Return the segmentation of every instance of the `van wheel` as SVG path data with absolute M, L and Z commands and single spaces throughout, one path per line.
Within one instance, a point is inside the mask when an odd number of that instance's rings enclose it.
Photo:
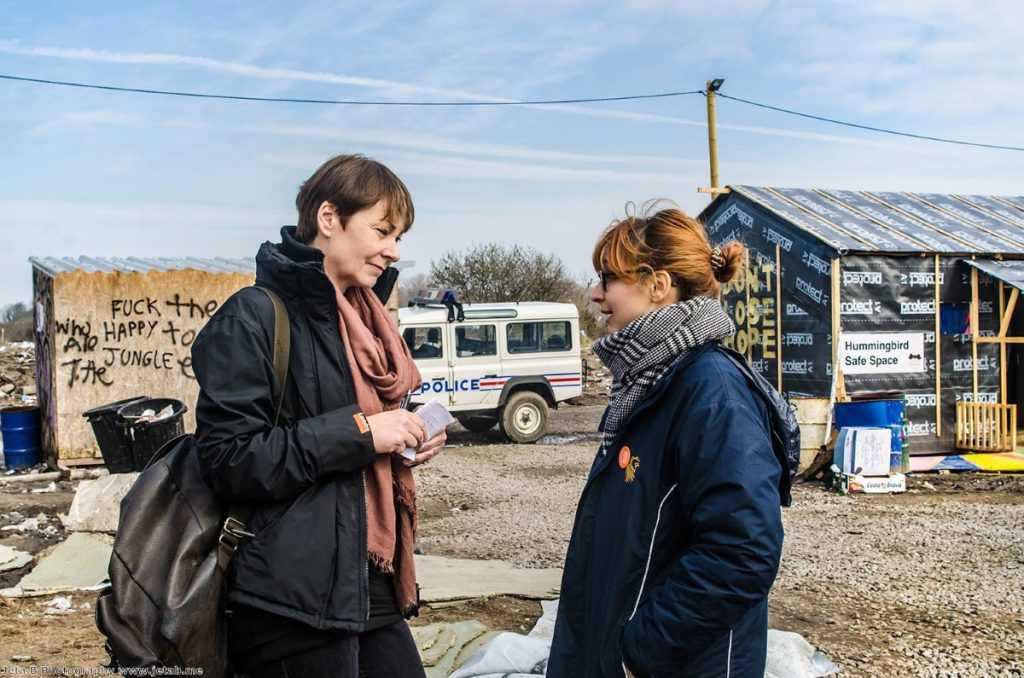
M 548 407 L 543 397 L 531 391 L 518 391 L 509 397 L 502 411 L 500 423 L 502 431 L 507 438 L 516 443 L 533 443 L 543 436 L 547 429 Z
M 463 417 L 457 417 L 458 421 L 463 427 L 472 432 L 484 432 L 494 427 L 497 422 L 496 417 L 476 416 L 467 416 Z

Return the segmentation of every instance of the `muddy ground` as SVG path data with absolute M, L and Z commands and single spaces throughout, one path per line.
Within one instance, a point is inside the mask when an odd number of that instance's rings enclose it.
M 907 495 L 840 497 L 815 484 L 797 487 L 794 506 L 783 513 L 787 535 L 781 571 L 770 600 L 772 627 L 799 632 L 842 667 L 842 676 L 920 675 L 1021 676 L 1024 642 L 1024 475 L 953 474 L 913 476 Z M 525 567 L 560 566 L 576 504 L 595 446 L 595 431 L 600 405 L 565 407 L 552 414 L 552 434 L 535 446 L 505 444 L 497 430 L 475 435 L 453 426 L 449 449 L 419 472 L 421 507 L 420 547 L 433 555 L 504 559 Z M 97 666 L 105 657 L 92 619 L 94 594 L 71 594 L 72 612 L 46 614 L 50 597 L 0 601 L 0 666 Z M 32 534 L 0 529 L 0 543 L 40 554 L 65 536 L 56 515 L 69 507 L 74 483 L 62 482 L 51 492 L 31 493 L 49 483 L 0 487 L 0 528 L 43 514 L 42 529 Z M 426 609 L 413 624 L 474 618 L 494 629 L 526 632 L 541 613 L 538 602 L 501 597 Z M 0 587 L 15 583 L 27 569 L 0 575 Z

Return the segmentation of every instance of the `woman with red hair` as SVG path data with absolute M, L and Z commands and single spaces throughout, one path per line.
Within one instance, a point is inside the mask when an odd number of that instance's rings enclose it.
M 610 333 L 594 343 L 594 351 L 613 374 L 612 398 L 600 424 L 601 444 L 581 498 L 565 563 L 560 603 L 547 675 L 551 678 L 613 676 L 764 676 L 767 638 L 767 596 L 778 570 L 783 534 L 779 504 L 788 504 L 790 475 L 786 456 L 773 442 L 773 403 L 777 402 L 752 375 L 743 359 L 720 344 L 736 330 L 718 299 L 720 284 L 734 278 L 746 259 L 745 248 L 736 241 L 713 247 L 702 224 L 673 207 L 653 207 L 615 222 L 597 240 L 592 259 L 599 278 L 590 297 L 599 306 Z

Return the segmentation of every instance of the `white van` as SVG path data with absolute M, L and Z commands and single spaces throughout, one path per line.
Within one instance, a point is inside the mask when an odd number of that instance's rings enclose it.
M 548 409 L 582 394 L 582 380 L 578 310 L 573 304 L 538 302 L 466 304 L 415 303 L 412 307 L 399 309 L 399 329 L 422 374 L 423 386 L 411 399 L 413 405 L 436 399 L 445 405 L 464 427 L 472 431 L 484 431 L 498 424 L 506 437 L 517 443 L 533 443 L 547 431 Z

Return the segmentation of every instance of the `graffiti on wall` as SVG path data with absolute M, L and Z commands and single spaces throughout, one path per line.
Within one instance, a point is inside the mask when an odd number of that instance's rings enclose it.
M 721 286 L 726 307 L 737 326 L 737 334 L 724 340 L 726 344 L 752 359 L 753 347 L 760 347 L 757 357 L 767 360 L 776 360 L 779 338 L 777 332 L 777 296 L 775 262 L 754 252 L 755 257 L 751 264 L 731 281 Z
M 217 299 L 193 298 L 177 292 L 165 297 L 116 298 L 103 306 L 100 317 L 63 317 L 55 321 L 55 347 L 61 377 L 70 389 L 77 385 L 110 387 L 114 385 L 119 369 L 130 369 L 134 379 L 140 370 L 171 373 L 195 380 L 189 351 L 199 329 L 220 305 Z
M 56 450 L 56 435 L 57 407 L 52 388 L 54 369 L 52 359 L 53 354 L 51 342 L 52 333 L 50 329 L 53 317 L 53 279 L 35 268 L 33 272 L 34 306 L 35 372 L 40 420 L 41 447 L 45 456 L 48 461 L 55 460 Z

